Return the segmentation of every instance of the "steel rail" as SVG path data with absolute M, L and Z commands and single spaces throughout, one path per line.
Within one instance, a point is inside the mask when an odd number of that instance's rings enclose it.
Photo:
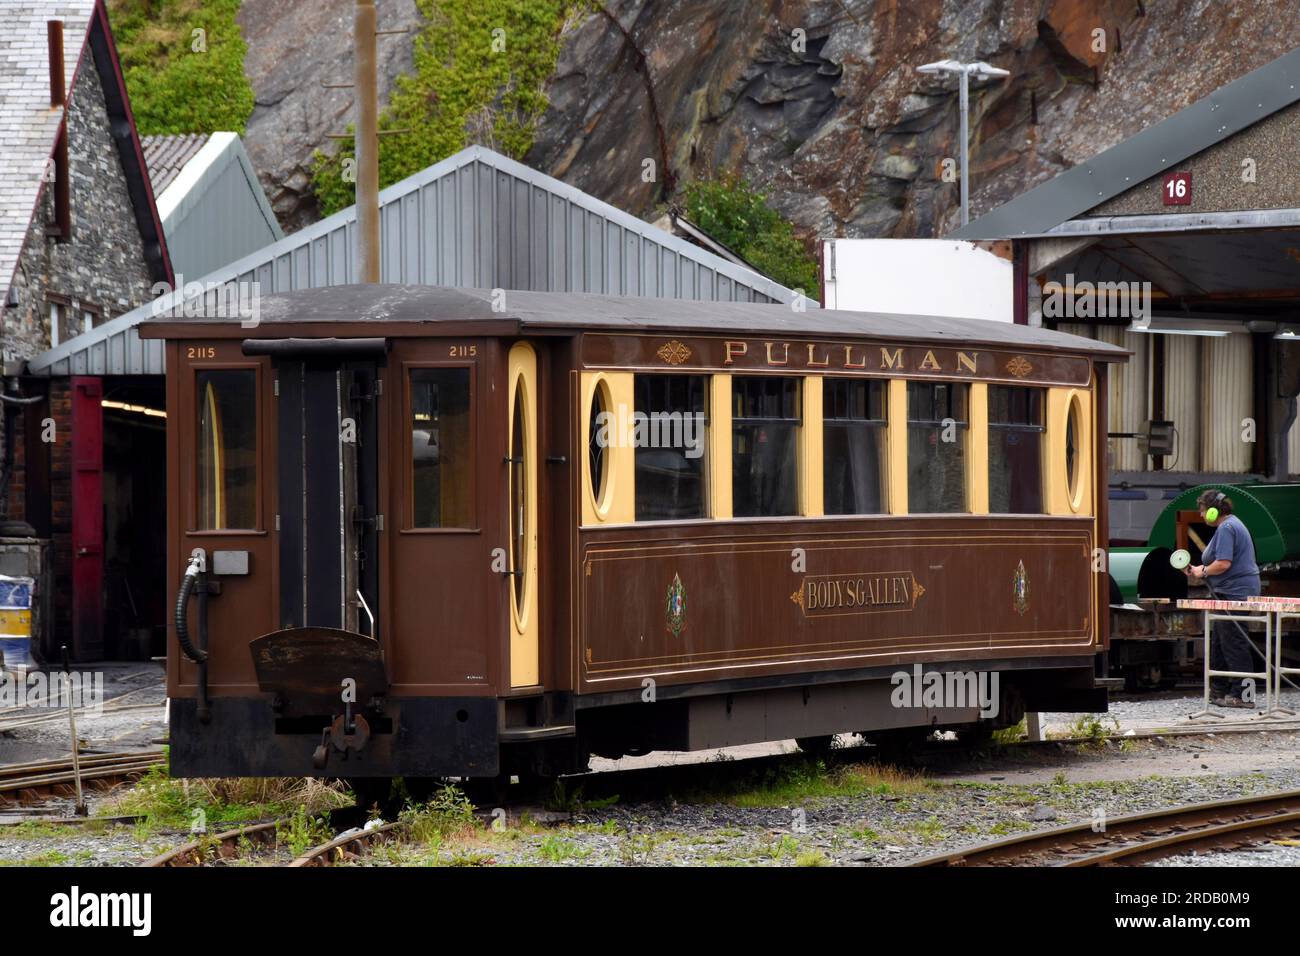
M 367 829 L 353 829 L 340 834 L 331 840 L 309 850 L 288 864 L 289 868 L 317 867 L 331 866 L 349 856 L 356 856 L 355 850 L 386 842 L 407 829 L 406 823 L 394 822 Z
M 77 782 L 71 758 L 55 761 L 42 761 L 13 765 L 0 768 L 0 807 L 37 803 L 42 796 L 61 796 L 63 791 Z M 82 759 L 80 774 L 82 781 L 95 782 L 100 790 L 109 789 L 117 783 L 139 778 L 162 763 L 163 751 L 142 751 L 144 752 L 86 755 Z
M 1195 847 L 1219 845 L 1254 833 L 1250 840 L 1257 843 L 1266 834 L 1279 829 L 1290 832 L 1300 827 L 1300 791 L 1289 791 L 1157 810 L 1107 819 L 1099 830 L 1091 823 L 1075 824 L 1032 832 L 922 858 L 909 865 L 921 867 L 1045 865 L 1079 867 L 1132 863 L 1179 854 Z
M 243 851 L 243 844 L 262 845 L 277 841 L 280 825 L 289 825 L 288 818 L 254 825 L 246 825 L 210 836 L 205 836 L 164 853 L 139 865 L 148 868 L 161 868 L 202 866 L 214 861 L 236 859 Z

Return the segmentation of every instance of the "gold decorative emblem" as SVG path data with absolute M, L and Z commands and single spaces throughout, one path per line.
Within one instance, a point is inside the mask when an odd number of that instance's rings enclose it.
M 686 592 L 679 576 L 675 573 L 673 581 L 668 588 L 665 607 L 666 625 L 668 632 L 675 638 L 679 637 L 685 626 L 686 608 Z
M 1015 356 L 1006 363 L 1006 370 L 1018 378 L 1022 378 L 1034 370 L 1032 364 L 1023 356 Z
M 1027 612 L 1029 605 L 1029 580 L 1023 561 L 1019 561 L 1013 576 L 1013 605 L 1016 611 L 1022 615 Z
M 802 586 L 790 595 L 790 600 L 794 603 L 798 605 L 801 609 L 805 609 L 804 598 L 804 591 Z
M 692 353 L 690 349 L 678 340 L 673 339 L 661 347 L 657 352 L 658 356 L 670 365 L 679 365 L 689 359 Z

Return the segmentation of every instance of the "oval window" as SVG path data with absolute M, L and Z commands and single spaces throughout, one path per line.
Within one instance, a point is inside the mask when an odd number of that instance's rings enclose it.
M 516 619 L 521 617 L 525 606 L 528 552 L 527 543 L 529 530 L 527 526 L 528 510 L 527 489 L 528 464 L 526 457 L 528 449 L 525 438 L 526 416 L 524 404 L 526 399 L 524 379 L 521 375 L 516 384 L 511 430 L 510 508 L 512 576 L 512 583 Z
M 1080 417 L 1081 411 L 1078 395 L 1071 395 L 1068 405 L 1065 440 L 1065 463 L 1068 495 L 1071 509 L 1079 508 L 1080 472 L 1081 453 L 1078 444 L 1082 432 Z
M 602 381 L 597 383 L 593 392 L 590 413 L 588 454 L 589 458 L 590 488 L 596 511 L 603 511 L 606 503 L 609 432 L 605 419 L 610 405 L 606 384 Z

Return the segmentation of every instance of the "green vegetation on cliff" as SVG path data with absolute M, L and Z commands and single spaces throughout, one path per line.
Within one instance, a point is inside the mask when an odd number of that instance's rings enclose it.
M 737 176 L 728 174 L 716 179 L 688 183 L 683 191 L 687 217 L 715 240 L 726 246 L 761 272 L 788 288 L 801 289 L 810 299 L 817 296 L 817 266 L 804 245 L 796 236 L 791 223 L 766 204 L 766 195 L 754 189 Z
M 427 23 L 414 42 L 413 71 L 398 78 L 379 120 L 379 129 L 408 131 L 379 137 L 379 178 L 382 189 L 476 142 L 515 158 L 521 158 L 532 144 L 535 125 L 549 104 L 544 89 L 560 55 L 560 35 L 568 16 L 586 8 L 582 0 L 415 0 Z M 352 140 L 341 140 L 340 148 L 330 156 L 318 150 L 313 157 L 313 187 L 325 215 L 355 202 L 354 146 Z
M 247 47 L 235 20 L 241 0 L 108 0 L 109 17 L 137 125 L 142 135 L 234 131 L 242 134 L 254 104 L 254 94 L 242 68 Z

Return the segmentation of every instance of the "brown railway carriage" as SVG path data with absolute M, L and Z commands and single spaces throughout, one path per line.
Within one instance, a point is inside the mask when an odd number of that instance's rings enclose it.
M 178 775 L 488 776 L 529 767 L 549 772 L 585 764 L 586 756 L 977 724 L 976 702 L 893 706 L 896 672 L 989 670 L 1000 676 L 999 725 L 1018 720 L 1024 709 L 1104 710 L 1108 596 L 1093 560 L 1105 523 L 1106 364 L 1128 354 L 1096 341 L 1006 324 L 742 304 L 488 290 L 351 285 L 267 297 L 258 323 L 176 316 L 146 322 L 142 335 L 167 339 L 169 568 L 181 599 L 168 662 L 172 772 Z

